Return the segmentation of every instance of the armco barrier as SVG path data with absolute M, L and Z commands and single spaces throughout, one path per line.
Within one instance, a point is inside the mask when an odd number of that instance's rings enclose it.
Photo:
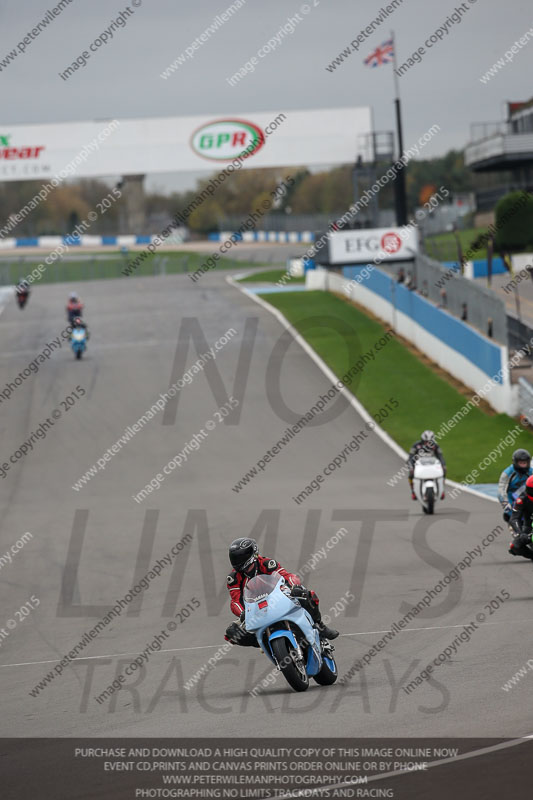
M 26 237 L 19 238 L 11 237 L 0 240 L 0 250 L 7 249 L 31 247 L 47 249 L 54 248 L 63 243 L 73 246 L 82 246 L 101 247 L 112 246 L 127 247 L 138 245 L 150 244 L 156 236 L 149 235 L 133 235 L 125 234 L 116 236 L 104 235 L 56 236 Z M 315 237 L 313 232 L 307 231 L 296 231 L 292 232 L 280 231 L 246 231 L 242 233 L 222 232 L 211 233 L 207 236 L 210 241 L 225 241 L 232 236 L 245 243 L 263 242 L 268 243 L 287 243 L 292 244 L 313 242 Z M 175 239 L 178 234 L 174 234 L 173 244 Z
M 343 267 L 343 276 L 321 268 L 308 272 L 306 276 L 306 284 L 308 289 L 325 289 L 347 296 L 389 324 L 396 332 L 409 341 L 450 374 L 475 391 L 479 391 L 491 382 L 483 398 L 497 411 L 515 415 L 518 411 L 518 387 L 511 387 L 508 363 L 508 349 L 483 336 L 465 323 L 439 308 L 423 297 L 407 289 L 381 270 L 362 266 Z
M 130 247 L 136 245 L 150 244 L 155 237 L 151 235 L 132 235 L 128 234 L 112 236 L 108 235 L 87 235 L 74 236 L 65 235 L 17 238 L 10 238 L 0 239 L 0 250 L 7 249 L 30 247 L 48 249 L 53 249 L 65 243 L 70 247 L 89 247 L 107 246 Z

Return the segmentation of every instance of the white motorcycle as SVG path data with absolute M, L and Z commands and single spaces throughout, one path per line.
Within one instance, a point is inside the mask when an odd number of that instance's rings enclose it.
M 440 499 L 444 490 L 444 474 L 441 462 L 433 456 L 422 456 L 417 459 L 414 466 L 413 489 L 426 514 L 433 514 L 436 502 Z

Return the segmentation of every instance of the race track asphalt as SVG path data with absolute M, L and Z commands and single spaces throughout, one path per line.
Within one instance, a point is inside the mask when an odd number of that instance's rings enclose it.
M 333 419 L 301 430 L 238 494 L 231 488 L 330 386 L 324 374 L 297 344 L 290 345 L 279 321 L 216 274 L 206 274 L 195 285 L 186 275 L 78 283 L 92 335 L 86 357 L 77 362 L 65 343 L 1 404 L 2 464 L 57 409 L 62 413 L 29 453 L 10 465 L 2 482 L 1 556 L 28 530 L 33 536 L 0 571 L 0 640 L 1 732 L 3 737 L 148 736 L 521 736 L 531 733 L 531 674 L 507 693 L 501 687 L 531 657 L 533 564 L 509 557 L 505 531 L 459 577 L 347 683 L 293 694 L 281 676 L 254 697 L 248 694 L 272 669 L 256 649 L 233 648 L 189 691 L 183 686 L 224 643 L 223 632 L 230 619 L 226 587 L 228 543 L 237 536 L 256 535 L 261 551 L 295 572 L 341 528 L 347 529 L 305 579 L 342 635 L 335 643 L 339 672 L 342 676 L 392 625 L 500 522 L 496 504 L 468 493 L 439 505 L 431 519 L 410 499 L 405 480 L 392 489 L 385 481 L 401 467 L 401 460 L 376 434 L 368 434 L 358 451 L 300 506 L 292 500 L 365 424 L 348 403 L 335 399 Z M 24 312 L 11 301 L 0 317 L 0 392 L 65 328 L 64 308 L 69 285 L 37 285 Z M 200 353 L 231 329 L 236 331 L 211 366 L 196 374 L 180 395 L 144 427 L 78 492 L 73 485 L 120 437 L 198 357 L 186 334 L 192 331 Z M 193 537 L 172 563 L 57 676 L 33 698 L 30 691 L 133 584 L 186 533 Z M 486 618 L 446 663 L 410 695 L 402 689 L 481 613 Z M 162 629 L 166 634 L 162 649 L 117 692 L 100 704 L 95 700 Z M 180 466 L 140 504 L 132 498 L 211 420 L 217 422 Z M 221 422 L 215 413 L 233 394 L 240 405 Z M 194 598 L 201 603 L 188 618 L 174 616 Z M 61 404 L 78 386 L 86 393 L 71 406 Z M 504 590 L 511 596 L 495 610 L 487 604 Z M 26 616 L 19 611 L 34 595 L 40 604 Z

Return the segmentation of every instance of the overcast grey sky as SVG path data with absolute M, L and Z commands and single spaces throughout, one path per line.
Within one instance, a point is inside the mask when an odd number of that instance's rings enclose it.
M 379 13 L 389 0 L 307 0 L 308 12 L 274 52 L 260 60 L 256 70 L 232 88 L 226 81 L 301 8 L 301 0 L 246 0 L 245 5 L 165 81 L 159 76 L 214 19 L 231 4 L 231 0 L 202 0 L 196 4 L 165 0 L 129 0 L 133 14 L 122 29 L 65 83 L 59 76 L 126 6 L 121 0 L 75 0 L 20 54 L 0 72 L 1 124 L 94 120 L 131 117 L 197 114 L 229 115 L 233 112 L 371 105 L 376 130 L 394 129 L 393 82 L 392 64 L 373 69 L 363 65 L 363 59 L 389 36 L 391 28 L 396 32 L 398 63 L 402 63 L 462 4 L 454 0 L 406 0 L 333 73 L 324 69 Z M 406 148 L 435 123 L 443 129 L 424 150 L 425 157 L 442 154 L 452 147 L 462 148 L 468 140 L 470 122 L 502 119 L 504 100 L 524 100 L 533 95 L 533 38 L 486 85 L 478 80 L 533 24 L 533 6 L 525 0 L 464 0 L 467 7 L 460 24 L 449 25 L 449 33 L 400 79 Z M 0 4 L 1 49 L 0 63 L 59 0 L 8 0 Z M 152 176 L 147 185 L 168 190 L 193 186 L 196 174 Z

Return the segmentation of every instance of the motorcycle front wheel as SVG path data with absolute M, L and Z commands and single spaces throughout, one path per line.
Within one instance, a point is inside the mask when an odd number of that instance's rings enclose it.
M 289 684 L 294 690 L 299 692 L 306 691 L 309 686 L 309 677 L 306 672 L 303 663 L 300 668 L 295 662 L 297 655 L 296 651 L 288 639 L 284 637 L 275 639 L 270 643 L 273 653 L 280 667 L 282 673 Z
M 425 499 L 424 510 L 427 514 L 432 515 L 434 512 L 435 497 L 434 493 L 434 489 L 430 487 L 427 490 Z

